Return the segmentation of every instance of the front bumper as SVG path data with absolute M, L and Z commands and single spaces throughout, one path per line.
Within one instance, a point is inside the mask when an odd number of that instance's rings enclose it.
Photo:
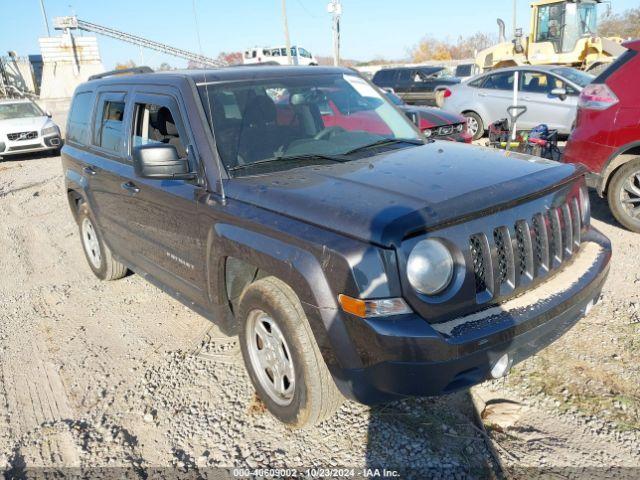
M 23 154 L 57 149 L 62 146 L 62 138 L 58 135 L 50 135 L 45 137 L 41 136 L 29 140 L 11 141 L 6 138 L 0 141 L 0 156 L 4 157 L 5 156 Z
M 417 315 L 363 320 L 352 318 L 346 321 L 350 336 L 365 366 L 361 368 L 334 371 L 334 379 L 343 394 L 362 403 L 373 404 L 405 396 L 427 396 L 443 394 L 469 387 L 490 378 L 490 370 L 499 357 L 507 353 L 513 365 L 534 354 L 557 339 L 583 317 L 588 307 L 597 301 L 608 274 L 611 249 L 608 239 L 592 228 L 585 237 L 580 253 L 559 272 L 538 287 L 501 305 L 442 324 L 430 324 Z

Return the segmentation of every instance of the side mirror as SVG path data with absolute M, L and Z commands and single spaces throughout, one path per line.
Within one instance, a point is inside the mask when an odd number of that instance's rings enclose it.
M 162 143 L 155 143 L 134 147 L 132 154 L 135 174 L 140 177 L 144 178 L 159 179 L 181 179 L 186 180 L 195 178 L 195 174 L 189 171 L 189 163 L 187 158 L 180 158 L 174 145 Z
M 565 100 L 567 96 L 567 92 L 565 88 L 555 88 L 551 90 L 550 94 L 553 96 L 560 98 L 561 100 Z
M 45 113 L 46 116 L 50 118 L 52 118 L 52 114 L 51 112 L 47 110 Z

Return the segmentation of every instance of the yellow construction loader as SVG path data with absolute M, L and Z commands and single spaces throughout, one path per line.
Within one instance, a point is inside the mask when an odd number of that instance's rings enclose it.
M 508 66 L 527 65 L 566 65 L 596 73 L 610 63 L 626 50 L 620 45 L 622 38 L 606 38 L 597 35 L 598 5 L 604 0 L 538 0 L 531 3 L 531 21 L 530 34 L 524 39 L 521 29 L 516 29 L 513 41 L 507 42 L 504 35 L 504 22 L 498 18 L 500 30 L 500 39 L 499 43 L 478 53 L 475 61 L 482 71 Z

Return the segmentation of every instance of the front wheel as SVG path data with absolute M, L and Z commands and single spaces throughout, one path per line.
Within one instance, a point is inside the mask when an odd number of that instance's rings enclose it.
M 467 120 L 467 132 L 471 135 L 473 140 L 479 140 L 484 134 L 484 126 L 483 122 L 481 118 L 477 113 L 473 112 L 466 112 L 462 114 Z
M 614 175 L 607 190 L 607 197 L 610 208 L 614 216 L 618 222 L 631 231 L 640 233 L 640 158 L 635 158 L 618 169 Z
M 243 294 L 240 304 L 239 315 L 242 325 L 240 336 L 240 344 L 245 365 L 259 397 L 270 412 L 280 421 L 293 427 L 302 427 L 314 425 L 332 416 L 344 399 L 338 390 L 323 359 L 299 300 L 289 286 L 275 277 L 266 277 L 251 284 Z

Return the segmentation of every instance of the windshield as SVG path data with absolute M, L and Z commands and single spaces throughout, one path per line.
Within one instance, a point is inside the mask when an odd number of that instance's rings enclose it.
M 588 36 L 596 34 L 597 28 L 597 4 L 595 0 L 582 0 L 578 2 L 558 2 L 538 7 L 536 42 L 551 42 L 556 52 L 568 53 L 574 50 L 579 39 Z
M 581 87 L 585 87 L 587 85 L 592 82 L 595 77 L 592 75 L 578 70 L 573 68 L 567 67 L 561 67 L 557 68 L 554 68 L 550 71 L 576 84 Z
M 44 115 L 42 111 L 32 103 L 21 102 L 19 103 L 8 103 L 0 104 L 0 120 L 35 117 L 39 117 Z
M 575 48 L 577 41 L 581 38 L 586 36 L 595 35 L 597 30 L 597 5 L 595 2 L 583 1 L 579 3 L 568 3 L 566 6 L 566 12 L 564 20 L 564 26 L 562 46 L 562 52 L 570 52 Z
M 285 170 L 315 163 L 346 161 L 357 157 L 356 153 L 371 146 L 377 148 L 400 148 L 422 142 L 419 131 L 373 87 L 359 76 L 338 73 L 332 74 L 291 76 L 238 82 L 200 85 L 199 89 L 204 108 L 212 123 L 217 146 L 222 161 L 229 172 L 234 172 L 234 176 L 261 173 L 265 171 Z

